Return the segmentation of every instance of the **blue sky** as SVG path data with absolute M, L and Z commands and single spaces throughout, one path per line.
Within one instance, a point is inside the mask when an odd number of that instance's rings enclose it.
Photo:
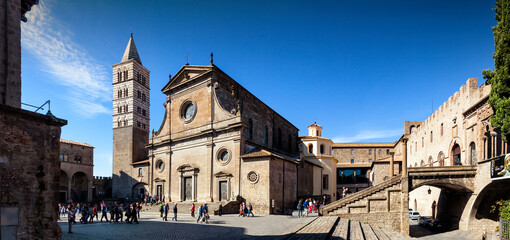
M 44 0 L 28 14 L 29 23 L 22 23 L 22 102 L 38 106 L 51 99 L 52 114 L 68 120 L 68 125 L 62 128 L 62 138 L 88 143 L 95 147 L 94 176 L 111 176 L 112 134 L 111 97 L 111 65 L 120 62 L 132 30 L 142 62 L 151 72 L 151 128 L 158 128 L 163 118 L 165 97 L 160 90 L 168 80 L 168 74 L 175 74 L 186 61 L 185 56 L 189 52 L 189 63 L 195 65 L 208 65 L 210 52 L 214 52 L 214 63 L 242 85 L 300 129 L 300 134 L 307 134 L 307 126 L 315 121 L 324 127 L 323 135 L 337 142 L 376 142 L 395 141 L 403 132 L 404 120 L 423 120 L 471 77 L 479 77 L 479 84 L 483 83 L 481 70 L 493 67 L 494 43 L 491 28 L 496 24 L 493 11 L 494 1 L 439 1 L 431 0 L 409 1 L 146 1 L 115 1 L 93 0 L 84 1 Z

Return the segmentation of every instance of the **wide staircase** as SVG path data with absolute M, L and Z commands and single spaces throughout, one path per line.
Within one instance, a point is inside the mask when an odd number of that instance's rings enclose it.
M 331 203 L 320 208 L 321 215 L 332 215 L 344 213 L 350 213 L 350 209 L 355 208 L 357 212 L 369 213 L 371 209 L 367 209 L 369 205 L 366 200 L 371 200 L 384 201 L 388 200 L 388 195 L 384 192 L 392 188 L 396 188 L 400 189 L 401 176 L 397 175 L 384 181 L 381 183 L 347 196 L 346 197 Z M 344 210 L 349 204 L 349 209 Z M 382 195 L 380 196 L 374 196 L 376 195 Z
M 322 217 L 319 217 L 288 237 L 289 240 L 324 240 L 328 239 L 343 240 L 394 240 L 392 239 L 398 240 L 411 239 L 410 237 L 402 235 L 402 234 L 375 227 L 365 222 L 361 222 L 335 216 L 326 216 Z

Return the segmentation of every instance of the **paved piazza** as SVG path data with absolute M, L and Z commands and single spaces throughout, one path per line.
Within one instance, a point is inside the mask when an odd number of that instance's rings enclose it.
M 115 223 L 117 224 L 96 221 L 92 224 L 80 224 L 77 217 L 78 224 L 73 225 L 73 234 L 67 234 L 68 225 L 66 216 L 59 221 L 59 224 L 62 229 L 62 239 L 91 239 L 95 240 L 106 239 L 217 239 L 249 239 L 253 238 L 276 239 L 284 239 L 289 233 L 294 232 L 314 219 L 315 215 L 303 218 L 280 215 L 270 215 L 250 217 L 239 217 L 235 215 L 212 216 L 209 220 L 209 224 L 205 224 L 196 223 L 196 219 L 192 219 L 189 214 L 178 214 L 178 222 L 172 221 L 162 221 L 159 213 L 149 212 L 141 212 L 140 224 Z M 173 214 L 169 214 L 168 219 L 170 220 Z

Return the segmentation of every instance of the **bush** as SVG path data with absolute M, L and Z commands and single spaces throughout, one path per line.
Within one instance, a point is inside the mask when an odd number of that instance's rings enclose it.
M 495 202 L 497 203 L 491 207 L 491 213 L 493 213 L 497 211 L 499 211 L 499 216 L 500 216 L 502 220 L 510 220 L 510 200 L 500 200 Z

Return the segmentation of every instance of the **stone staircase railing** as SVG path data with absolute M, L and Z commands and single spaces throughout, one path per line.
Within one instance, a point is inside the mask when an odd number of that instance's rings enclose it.
M 327 215 L 331 212 L 348 204 L 357 201 L 366 197 L 374 194 L 389 187 L 399 183 L 401 180 L 401 175 L 397 175 L 382 182 L 381 183 L 350 195 L 346 197 L 331 203 L 320 208 L 321 215 Z

